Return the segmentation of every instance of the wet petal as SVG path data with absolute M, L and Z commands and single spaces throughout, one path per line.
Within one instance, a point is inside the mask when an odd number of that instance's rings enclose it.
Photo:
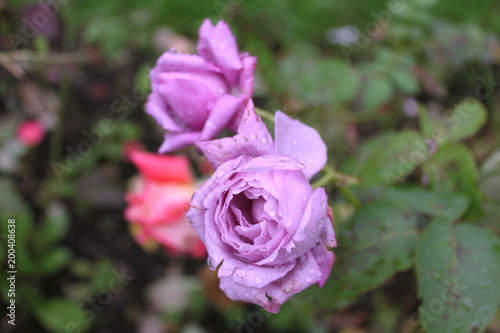
M 239 72 L 242 68 L 242 63 L 239 56 L 236 41 L 227 24 L 220 20 L 215 27 L 212 24 L 209 19 L 206 19 L 200 28 L 199 33 L 199 41 L 197 47 L 199 55 L 208 61 L 213 63 L 221 68 L 223 74 L 231 85 L 235 85 L 237 82 Z
M 204 71 L 209 72 L 220 73 L 220 69 L 213 64 L 208 62 L 200 56 L 183 54 L 171 52 L 166 52 L 159 58 L 156 65 L 151 72 L 151 77 L 153 81 L 157 78 L 160 73 L 169 72 L 195 72 Z
M 305 165 L 304 173 L 309 178 L 321 170 L 326 163 L 327 159 L 327 149 L 325 144 L 318 133 L 315 129 L 304 124 L 298 120 L 290 118 L 280 111 L 277 111 L 275 115 L 275 139 L 276 149 L 278 154 L 284 154 L 294 158 Z
M 145 112 L 155 119 L 158 125 L 167 130 L 176 131 L 181 131 L 185 125 L 179 124 L 170 116 L 169 112 L 169 108 L 159 93 L 153 91 L 149 96 L 145 106 Z
M 255 113 L 251 100 L 248 104 L 237 134 L 233 137 L 197 143 L 197 147 L 201 150 L 213 167 L 216 168 L 223 163 L 238 156 L 257 156 L 271 154 L 274 152 L 273 141 L 265 125 L 260 118 Z
M 201 140 L 209 140 L 214 138 L 228 123 L 242 106 L 243 99 L 226 94 L 219 98 L 211 111 L 209 116 L 204 125 L 203 130 L 201 136 Z
M 167 153 L 172 152 L 192 144 L 198 141 L 200 137 L 201 133 L 199 132 L 191 132 L 181 133 L 171 132 L 167 132 L 164 137 L 164 141 L 159 149 L 159 153 Z

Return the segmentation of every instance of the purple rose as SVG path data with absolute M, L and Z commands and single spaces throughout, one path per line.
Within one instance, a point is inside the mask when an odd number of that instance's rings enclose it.
M 167 130 L 164 141 L 159 151 L 163 153 L 170 152 L 202 140 L 212 140 L 225 127 L 235 131 L 238 127 L 246 105 L 253 93 L 254 73 L 257 59 L 245 53 L 239 54 L 236 41 L 227 24 L 221 21 L 214 27 L 207 18 L 199 29 L 199 41 L 197 47 L 199 56 L 168 52 L 162 55 L 150 73 L 152 92 L 148 98 L 146 105 L 146 112 L 154 118 L 160 126 Z
M 334 262 L 334 255 L 329 248 L 336 246 L 331 214 L 328 213 L 327 196 L 323 188 L 313 189 L 308 180 L 326 164 L 326 146 L 316 131 L 278 111 L 275 117 L 275 143 L 260 118 L 256 115 L 250 100 L 237 133 L 234 137 L 202 142 L 196 144 L 205 154 L 216 170 L 213 176 L 195 192 L 187 216 L 195 230 L 205 245 L 209 254 L 209 268 L 214 269 L 219 266 L 220 287 L 230 298 L 258 304 L 270 312 L 278 312 L 281 305 L 291 296 L 316 283 L 321 286 L 325 283 Z

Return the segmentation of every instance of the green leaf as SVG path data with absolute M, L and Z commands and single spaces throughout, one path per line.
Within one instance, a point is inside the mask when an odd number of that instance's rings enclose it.
M 424 177 L 428 179 L 430 187 L 445 192 L 453 193 L 460 192 L 467 194 L 470 200 L 470 205 L 465 217 L 476 217 L 482 214 L 481 195 L 477 184 L 478 176 L 474 158 L 470 151 L 463 145 L 459 144 L 447 144 L 440 147 L 436 153 L 430 161 L 424 165 L 423 170 Z
M 450 221 L 454 221 L 464 214 L 469 204 L 469 200 L 467 196 L 459 193 L 453 193 L 433 191 L 426 190 L 421 188 L 416 187 L 414 188 L 397 189 L 393 188 L 384 190 L 383 197 L 403 205 L 407 206 L 416 211 L 430 216 L 443 218 Z
M 348 102 L 353 99 L 359 90 L 360 80 L 359 74 L 350 65 L 344 61 L 336 59 L 330 59 L 310 58 L 294 56 L 290 56 L 281 62 L 280 73 L 281 81 L 288 84 L 288 92 L 299 98 L 303 102 L 314 105 L 326 105 L 333 106 Z
M 419 88 L 419 84 L 417 79 L 412 75 L 408 69 L 400 69 L 396 68 L 388 72 L 398 89 L 403 93 L 412 95 L 417 93 Z
M 490 198 L 496 202 L 500 202 L 500 149 L 491 155 L 483 164 L 480 171 L 480 187 L 483 193 Z
M 381 105 L 388 100 L 392 95 L 393 91 L 391 83 L 389 79 L 385 77 L 376 77 L 368 80 L 364 89 L 363 96 L 363 105 L 367 108 L 375 108 Z
M 57 272 L 63 268 L 68 264 L 72 257 L 71 253 L 68 249 L 63 247 L 59 247 L 49 252 L 42 254 L 44 255 L 40 258 L 40 262 L 38 263 L 39 269 L 37 272 L 41 275 L 51 275 Z
M 80 310 L 78 305 L 69 301 L 61 299 L 52 299 L 43 303 L 36 309 L 35 313 L 38 319 L 46 329 L 57 332 L 68 332 L 85 331 L 90 323 L 84 314 L 84 312 Z
M 69 227 L 70 219 L 69 213 L 63 203 L 58 201 L 53 201 L 46 210 L 46 214 L 39 231 L 36 240 L 39 246 L 45 246 L 56 242 L 62 239 L 66 234 Z
M 417 275 L 419 295 L 423 300 L 420 310 L 421 322 L 429 333 L 456 332 L 482 332 L 494 315 L 500 303 L 500 290 L 498 286 L 500 274 L 500 241 L 497 236 L 486 230 L 467 224 L 463 224 L 453 227 L 451 222 L 444 220 L 435 220 L 424 233 L 419 244 L 417 254 Z
M 467 98 L 454 107 L 450 114 L 443 117 L 430 114 L 423 108 L 419 108 L 419 116 L 420 126 L 424 134 L 438 143 L 441 144 L 445 142 L 454 142 L 469 138 L 475 135 L 485 123 L 487 119 L 487 112 L 482 103 L 472 98 Z
M 383 184 L 390 185 L 395 183 L 404 181 L 404 178 L 414 172 L 415 169 L 425 161 L 429 154 L 425 143 L 425 139 L 417 132 L 413 131 L 402 131 L 397 133 L 391 132 L 382 134 L 369 140 L 360 147 L 357 157 L 346 162 L 342 168 L 344 172 L 357 175 L 361 180 L 361 186 L 371 186 Z
M 329 293 L 338 305 L 343 306 L 352 301 L 361 293 L 371 290 L 388 279 L 397 272 L 409 269 L 413 264 L 418 238 L 417 221 L 415 216 L 411 210 L 399 206 L 392 202 L 384 200 L 375 200 L 362 207 L 352 218 L 342 225 L 337 235 L 338 247 L 335 252 L 336 262 L 331 273 L 331 284 Z

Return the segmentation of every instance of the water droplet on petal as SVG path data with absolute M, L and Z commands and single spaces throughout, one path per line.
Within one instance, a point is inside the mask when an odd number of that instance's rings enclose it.
M 305 278 L 306 282 L 310 283 L 312 281 L 311 277 L 308 276 Z
M 276 216 L 276 212 L 274 210 L 270 210 L 272 211 L 269 211 L 269 216 L 271 217 L 275 217 Z
M 263 282 L 263 280 L 261 276 L 259 275 L 255 275 L 254 280 L 254 281 L 257 286 L 260 286 Z
M 315 270 L 311 269 L 309 270 L 309 274 L 314 274 L 317 272 Z
M 293 146 L 297 146 L 298 145 L 298 141 L 294 139 L 292 142 L 292 144 Z
M 274 269 L 277 273 L 281 273 L 285 271 L 286 268 L 284 267 L 286 266 L 280 265 L 276 266 Z
M 256 134 L 255 133 L 251 133 L 250 138 L 251 140 L 255 140 L 256 138 Z

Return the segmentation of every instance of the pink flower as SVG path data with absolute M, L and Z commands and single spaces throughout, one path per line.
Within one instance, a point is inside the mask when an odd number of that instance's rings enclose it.
M 44 139 L 46 131 L 42 123 L 36 120 L 26 121 L 20 124 L 17 130 L 17 138 L 23 143 L 28 146 L 32 147 L 37 145 Z
M 213 139 L 225 127 L 234 131 L 238 128 L 245 106 L 253 94 L 254 72 L 256 64 L 256 58 L 244 53 L 239 54 L 236 41 L 227 24 L 221 21 L 214 27 L 207 18 L 199 30 L 198 55 L 190 55 L 168 52 L 162 55 L 150 73 L 152 92 L 148 98 L 146 105 L 146 112 L 154 118 L 160 126 L 167 130 L 160 152 L 171 152 L 199 141 Z
M 185 216 L 192 195 L 196 188 L 189 167 L 189 160 L 183 156 L 164 156 L 136 150 L 132 150 L 129 155 L 131 160 L 140 171 L 141 176 L 134 181 L 130 190 L 125 194 L 128 205 L 124 213 L 125 217 L 134 227 L 137 241 L 144 245 L 151 241 L 155 241 L 163 245 L 173 255 L 187 254 L 199 259 L 206 256 L 205 247 L 189 224 Z
M 329 248 L 337 246 L 332 223 L 334 218 L 327 206 L 328 198 L 323 188 L 313 189 L 308 180 L 325 165 L 327 157 L 325 145 L 316 131 L 278 111 L 275 117 L 275 142 L 266 127 L 255 113 L 250 100 L 237 133 L 234 137 L 197 143 L 216 170 L 213 176 L 195 192 L 187 217 L 207 248 L 210 269 L 219 267 L 220 287 L 229 298 L 258 304 L 270 312 L 278 312 L 281 305 L 291 296 L 316 283 L 321 287 L 326 281 L 334 261 L 334 255 Z

